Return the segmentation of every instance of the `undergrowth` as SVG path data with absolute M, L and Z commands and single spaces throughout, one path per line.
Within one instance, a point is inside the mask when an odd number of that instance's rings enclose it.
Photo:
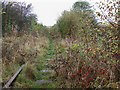
M 3 38 L 2 53 L 3 54 L 2 57 L 3 61 L 2 66 L 3 66 L 2 75 L 3 87 L 7 81 L 14 75 L 22 64 L 26 64 L 27 62 L 27 64 L 23 70 L 18 77 L 13 85 L 13 87 L 20 88 L 24 87 L 29 88 L 33 86 L 37 86 L 38 85 L 34 82 L 37 80 L 37 73 L 38 73 L 36 65 L 37 65 L 38 62 L 39 64 L 38 58 L 43 56 L 46 48 L 49 46 L 47 46 L 48 44 L 48 39 L 44 36 L 41 37 L 41 36 L 36 37 L 30 34 L 28 35 L 25 34 L 25 35 L 19 37 L 15 36 L 11 36 L 5 37 Z

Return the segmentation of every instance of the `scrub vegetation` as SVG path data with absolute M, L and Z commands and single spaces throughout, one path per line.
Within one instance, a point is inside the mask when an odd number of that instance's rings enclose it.
M 120 47 L 119 49 L 120 43 L 120 10 L 119 6 L 120 2 L 117 0 L 104 0 L 108 3 L 102 2 L 97 3 L 99 11 L 93 10 L 94 7 L 89 4 L 89 2 L 83 1 L 78 1 L 74 3 L 70 11 L 64 11 L 57 21 L 56 24 L 50 27 L 45 26 L 37 22 L 37 16 L 32 11 L 32 4 L 27 4 L 23 2 L 2 2 L 2 44 L 2 85 L 4 86 L 9 79 L 14 75 L 21 65 L 26 64 L 24 68 L 15 81 L 10 87 L 17 88 L 97 88 L 120 88 Z M 35 82 L 38 80 L 52 80 L 52 83 L 49 83 L 41 85 Z M 41 72 L 42 70 L 46 70 L 48 69 L 54 72 Z

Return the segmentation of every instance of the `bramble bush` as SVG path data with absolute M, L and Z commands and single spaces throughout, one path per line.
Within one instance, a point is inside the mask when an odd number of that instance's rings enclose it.
M 89 57 L 89 60 L 85 60 L 85 58 L 81 56 L 78 49 L 73 50 L 73 44 L 72 48 L 68 47 L 65 48 L 63 52 L 60 53 L 58 52 L 54 61 L 52 64 L 52 66 L 56 73 L 56 77 L 59 82 L 61 82 L 61 83 L 60 87 L 75 88 L 99 88 L 108 87 L 115 88 L 119 87 L 119 81 L 120 80 L 116 81 L 116 78 L 119 78 L 119 73 L 116 77 L 115 72 L 115 67 L 119 67 L 118 66 L 118 61 L 114 59 L 112 60 L 107 59 L 109 58 L 99 58 L 101 59 L 97 60 L 97 55 L 93 54 L 95 56 L 93 57 Z M 110 86 L 110 84 L 113 84 L 113 86 Z M 118 68 L 116 69 L 119 70 Z

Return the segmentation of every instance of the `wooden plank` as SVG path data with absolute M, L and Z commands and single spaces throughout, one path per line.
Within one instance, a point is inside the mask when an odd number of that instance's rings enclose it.
M 26 64 L 22 65 L 19 69 L 14 75 L 6 84 L 3 88 L 9 88 L 9 87 L 12 83 L 14 80 L 22 70 L 25 65 Z

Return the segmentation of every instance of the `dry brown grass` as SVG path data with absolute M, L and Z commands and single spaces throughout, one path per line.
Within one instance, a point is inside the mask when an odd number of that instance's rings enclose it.
M 19 37 L 15 36 L 11 36 L 5 37 L 3 38 L 2 49 L 2 60 L 3 70 L 2 72 L 3 82 L 5 82 L 10 79 L 10 78 L 17 70 L 21 65 L 27 62 L 29 62 L 29 64 L 32 64 L 37 62 L 37 59 L 35 58 L 42 56 L 44 53 L 45 48 L 47 48 L 48 44 L 48 39 L 44 36 L 42 36 L 38 35 L 37 37 L 31 34 L 28 35 L 24 34 L 24 35 Z M 30 68 L 28 68 L 28 71 L 33 70 Z
M 35 65 L 33 64 L 27 63 L 25 71 L 25 77 L 31 80 L 35 80 L 35 72 L 34 74 L 35 70 Z

